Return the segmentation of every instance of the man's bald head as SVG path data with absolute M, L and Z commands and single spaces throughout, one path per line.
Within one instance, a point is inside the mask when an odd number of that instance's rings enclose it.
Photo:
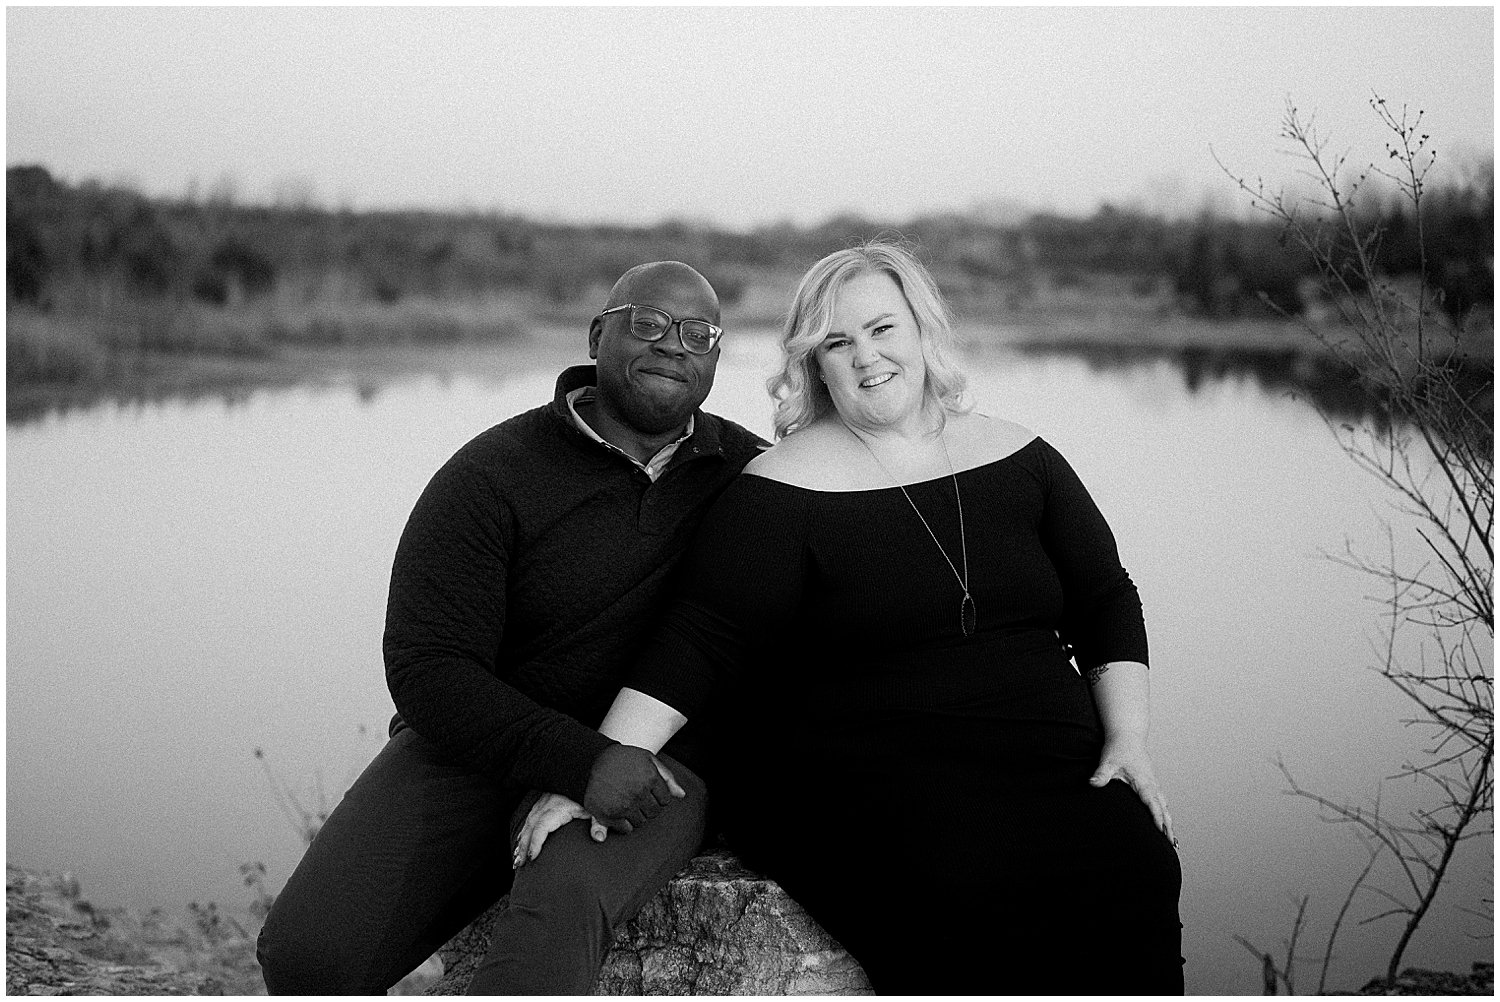
M 676 261 L 657 261 L 634 266 L 623 273 L 612 288 L 607 301 L 607 309 L 628 303 L 652 304 L 657 300 L 685 300 L 697 303 L 700 308 L 692 317 L 678 317 L 674 319 L 702 319 L 717 325 L 721 320 L 718 299 L 713 287 L 703 275 L 687 264 Z

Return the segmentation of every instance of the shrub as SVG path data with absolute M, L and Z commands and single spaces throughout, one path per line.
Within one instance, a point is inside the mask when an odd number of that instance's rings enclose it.
M 32 311 L 18 308 L 7 311 L 6 336 L 6 378 L 9 385 L 31 382 L 52 382 L 72 384 L 87 382 L 102 375 L 108 363 L 108 353 L 93 334 L 77 324 Z

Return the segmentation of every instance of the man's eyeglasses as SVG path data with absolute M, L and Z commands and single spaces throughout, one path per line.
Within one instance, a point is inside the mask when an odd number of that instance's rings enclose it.
M 723 333 L 722 328 L 701 320 L 675 320 L 663 311 L 651 307 L 632 304 L 625 304 L 602 311 L 596 319 L 624 310 L 630 310 L 629 329 L 634 336 L 644 341 L 653 342 L 661 340 L 673 326 L 677 327 L 679 344 L 689 353 L 703 355 L 712 351 Z

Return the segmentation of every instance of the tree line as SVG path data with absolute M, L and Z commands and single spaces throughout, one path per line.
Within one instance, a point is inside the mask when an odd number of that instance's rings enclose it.
M 1281 229 L 1274 221 L 1230 219 L 1207 213 L 1178 220 L 1106 205 L 1085 218 L 1041 212 L 1008 226 L 956 212 L 895 222 L 842 215 L 808 227 L 782 223 L 739 232 L 673 221 L 647 226 L 542 222 L 511 214 L 414 211 L 354 211 L 235 204 L 225 200 L 168 200 L 96 183 L 66 184 L 38 165 L 7 169 L 7 304 L 73 314 L 111 296 L 175 300 L 211 307 L 234 307 L 275 295 L 284 301 L 394 304 L 413 297 L 442 299 L 523 293 L 544 305 L 562 306 L 596 294 L 630 265 L 659 257 L 684 259 L 704 271 L 731 309 L 750 286 L 771 277 L 785 283 L 822 255 L 886 231 L 912 238 L 943 287 L 959 303 L 1035 304 L 1053 289 L 1084 286 L 1101 275 L 1142 296 L 1164 296 L 1189 313 L 1214 319 L 1253 316 L 1268 309 L 1298 315 L 1317 297 L 1317 269 L 1311 259 L 1283 246 Z M 1463 181 L 1429 192 L 1421 220 L 1429 277 L 1452 320 L 1493 299 L 1493 171 L 1489 164 Z M 1416 273 L 1421 265 L 1418 220 L 1394 196 L 1364 211 L 1359 225 L 1380 231 L 1375 264 L 1389 278 Z

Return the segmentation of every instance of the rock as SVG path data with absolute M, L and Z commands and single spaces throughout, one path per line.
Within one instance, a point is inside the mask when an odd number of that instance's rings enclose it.
M 7 995 L 223 995 L 225 986 L 212 976 L 171 970 L 154 962 L 143 949 L 104 934 L 108 927 L 80 897 L 77 882 L 69 876 L 30 872 L 7 864 L 7 922 L 6 991 Z
M 1492 962 L 1475 962 L 1469 975 L 1407 967 L 1393 982 L 1382 978 L 1373 979 L 1359 991 L 1359 995 L 1473 995 L 1494 996 L 1494 971 Z
M 719 848 L 698 857 L 618 932 L 593 993 L 599 995 L 873 995 L 860 966 L 776 884 L 745 867 L 730 851 Z M 462 994 L 488 947 L 490 930 L 504 899 L 438 951 L 446 973 L 426 994 Z

